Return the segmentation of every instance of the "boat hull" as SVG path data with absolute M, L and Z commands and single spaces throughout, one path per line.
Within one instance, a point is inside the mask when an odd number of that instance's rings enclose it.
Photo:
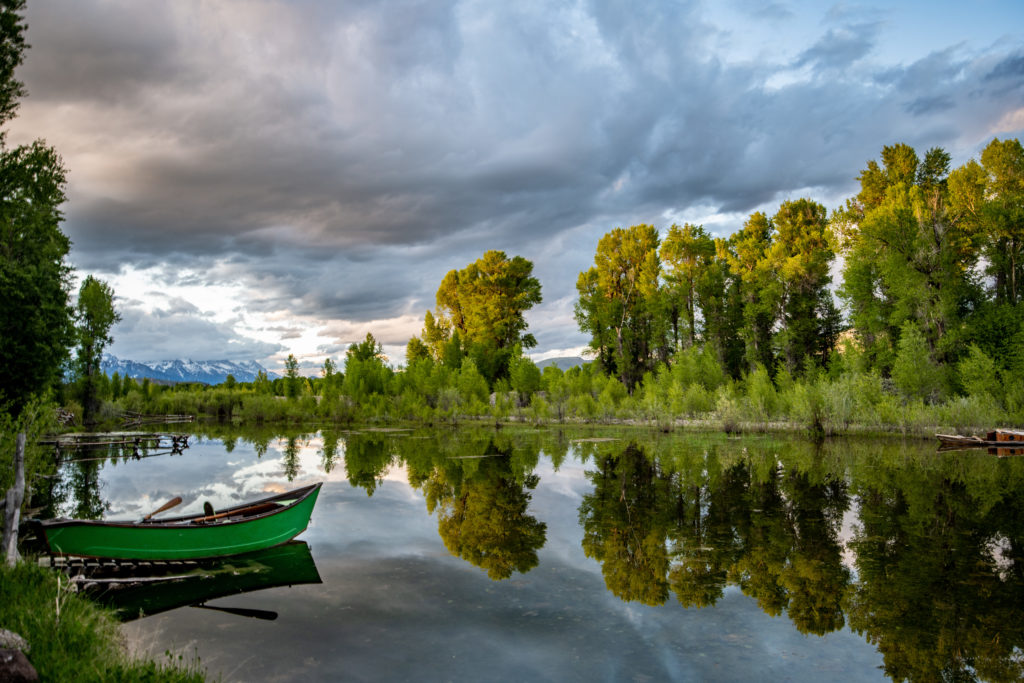
M 88 576 L 79 580 L 91 597 L 115 610 L 120 619 L 128 621 L 189 605 L 196 605 L 222 597 L 276 587 L 306 584 L 317 584 L 322 582 L 307 544 L 300 541 L 293 541 L 275 547 L 238 556 L 217 559 L 200 563 L 187 574 L 181 575 L 176 562 L 169 566 L 178 573 L 162 579 L 158 577 L 135 583 L 129 578 L 106 581 Z
M 295 491 L 296 500 L 275 510 L 249 518 L 234 520 L 228 515 L 216 523 L 197 523 L 187 517 L 153 523 L 123 523 L 82 520 L 50 520 L 41 524 L 52 554 L 117 559 L 153 560 L 178 560 L 211 558 L 250 552 L 282 544 L 306 530 L 321 484 Z M 258 501 L 238 509 L 253 508 L 264 501 Z

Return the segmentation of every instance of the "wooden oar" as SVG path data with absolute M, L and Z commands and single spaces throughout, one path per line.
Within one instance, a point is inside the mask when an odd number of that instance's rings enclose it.
M 207 605 L 203 603 L 197 604 L 190 605 L 193 607 L 219 611 L 235 615 L 267 620 L 276 620 L 278 613 L 271 611 L 243 608 L 221 607 Z
M 245 508 L 230 510 L 216 514 L 195 518 L 189 521 L 195 523 L 211 521 L 226 517 L 246 515 L 253 516 L 276 509 L 280 506 L 275 502 L 268 502 L 250 506 Z
M 162 506 L 144 517 L 139 521 L 146 521 L 158 514 L 178 505 L 182 502 L 182 498 L 179 496 L 170 500 Z

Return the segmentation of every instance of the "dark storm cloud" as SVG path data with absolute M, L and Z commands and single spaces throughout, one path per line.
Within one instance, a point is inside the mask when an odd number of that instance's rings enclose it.
M 586 21 L 590 39 L 573 41 L 565 32 L 580 20 L 507 8 L 480 17 L 444 4 L 409 2 L 386 8 L 370 3 L 321 12 L 314 23 L 307 15 L 270 5 L 267 16 L 245 17 L 193 14 L 187 2 L 153 20 L 142 6 L 99 7 L 87 22 L 70 28 L 67 15 L 89 14 L 80 5 L 48 6 L 29 18 L 41 58 L 25 79 L 47 99 L 109 103 L 111 88 L 139 114 L 118 131 L 127 161 L 108 172 L 110 193 L 79 193 L 74 178 L 68 228 L 85 262 L 100 265 L 102 258 L 148 263 L 176 254 L 241 253 L 258 259 L 279 256 L 290 247 L 315 244 L 322 254 L 367 245 L 416 245 L 462 231 L 473 232 L 481 242 L 512 229 L 525 238 L 579 225 L 599 214 L 629 210 L 656 211 L 665 204 L 709 203 L 732 211 L 753 207 L 792 187 L 832 185 L 852 170 L 828 172 L 803 160 L 866 132 L 846 112 L 865 95 L 860 89 L 819 83 L 764 92 L 762 70 L 726 68 L 704 58 L 703 27 L 693 5 L 593 3 Z M 829 30 L 795 62 L 822 71 L 847 67 L 871 51 L 878 25 L 866 22 Z M 916 115 L 951 97 L 931 95 L 912 100 L 907 109 Z M 59 64 L 76 64 L 73 88 Z M 204 33 L 188 20 L 212 19 Z M 233 22 L 241 34 L 220 41 Z
M 29 53 L 21 74 L 31 93 L 16 124 L 23 137 L 44 136 L 61 151 L 71 168 L 66 229 L 74 242 L 74 260 L 83 269 L 114 273 L 123 265 L 186 264 L 188 271 L 163 270 L 169 284 L 230 282 L 245 284 L 250 298 L 237 304 L 250 310 L 359 323 L 422 315 L 446 270 L 463 267 L 491 247 L 535 260 L 549 311 L 538 317 L 537 339 L 554 349 L 578 337 L 570 316 L 576 274 L 589 265 L 598 237 L 613 226 L 649 222 L 663 227 L 663 216 L 697 206 L 739 216 L 798 194 L 833 198 L 850 191 L 863 164 L 892 142 L 970 151 L 1003 114 L 1020 106 L 1019 93 L 1005 84 L 1021 77 L 1021 53 L 991 49 L 967 56 L 947 46 L 897 67 L 875 62 L 884 26 L 875 10 L 839 5 L 824 13 L 820 31 L 793 49 L 789 63 L 730 63 L 713 52 L 721 28 L 709 25 L 698 2 L 628 4 L 598 1 L 564 4 L 427 2 L 275 3 L 151 3 L 55 1 L 29 3 Z M 738 3 L 742 9 L 781 26 L 796 15 L 787 3 Z M 359 332 L 342 326 L 332 336 L 360 339 Z M 187 316 L 166 306 L 163 317 Z M 567 335 L 550 327 L 568 323 Z
M 796 67 L 812 65 L 819 69 L 844 69 L 869 54 L 875 44 L 880 25 L 879 23 L 866 23 L 845 26 L 841 28 L 831 29 L 811 47 L 801 53 L 796 61 Z
M 1024 80 L 1024 54 L 1018 53 L 1002 60 L 988 73 L 984 77 L 986 81 L 1007 79 L 1016 81 L 1018 84 Z
M 136 10 L 111 3 L 91 3 L 85 8 L 73 2 L 30 2 L 28 18 L 30 42 L 29 56 L 19 74 L 26 81 L 33 84 L 29 94 L 33 99 L 61 102 L 80 100 L 100 100 L 110 103 L 129 103 L 136 98 L 138 89 L 150 87 L 155 83 L 180 80 L 184 65 L 178 51 L 179 45 L 167 7 L 154 4 Z
M 904 107 L 907 112 L 916 116 L 941 112 L 947 110 L 954 108 L 956 104 L 952 98 L 946 95 L 936 95 L 932 96 L 919 97 L 908 103 Z

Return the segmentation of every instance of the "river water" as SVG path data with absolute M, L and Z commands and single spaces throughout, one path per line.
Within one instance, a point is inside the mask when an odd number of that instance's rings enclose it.
M 131 648 L 161 659 L 167 651 L 197 658 L 204 669 L 226 681 L 449 681 L 697 681 L 718 680 L 869 681 L 893 679 L 1016 680 L 1024 667 L 1024 461 L 977 452 L 937 453 L 931 440 L 847 439 L 817 443 L 794 437 L 652 432 L 640 429 L 514 428 L 361 429 L 288 432 L 198 426 L 184 454 L 137 458 L 112 456 L 65 464 L 50 493 L 54 514 L 135 520 L 178 494 L 185 502 L 169 514 L 202 513 L 204 501 L 218 509 L 309 483 L 325 482 L 300 549 L 315 581 L 270 587 L 206 600 L 207 610 L 187 606 L 127 621 L 122 628 Z

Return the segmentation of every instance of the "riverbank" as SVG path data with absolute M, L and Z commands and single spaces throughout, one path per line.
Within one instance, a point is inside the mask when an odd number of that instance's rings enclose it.
M 462 405 L 410 413 L 395 403 L 376 403 L 371 411 L 350 404 L 344 411 L 328 410 L 311 402 L 242 394 L 226 405 L 216 400 L 218 391 L 212 390 L 213 405 L 203 400 L 204 394 L 190 397 L 195 420 L 241 426 L 295 426 L 312 425 L 346 427 L 362 423 L 401 428 L 470 424 L 554 426 L 624 426 L 670 431 L 725 432 L 731 434 L 792 433 L 827 436 L 861 436 L 868 435 L 931 438 L 937 433 L 983 433 L 995 428 L 1021 428 L 1020 415 L 993 406 L 990 402 L 961 397 L 939 404 L 882 402 L 872 405 L 856 405 L 852 402 L 764 406 L 742 397 L 723 400 L 707 412 L 679 412 L 659 407 L 644 406 L 628 400 L 606 410 L 556 410 L 542 397 L 536 397 L 527 405 L 518 405 L 510 400 L 496 406 Z M 105 431 L 123 428 L 116 404 L 106 404 L 107 419 L 92 430 Z M 147 408 L 145 415 L 159 416 L 167 406 L 160 401 Z M 166 426 L 168 431 L 175 431 L 174 424 Z
M 1024 396 L 997 383 L 970 383 L 971 391 L 934 392 L 926 397 L 908 394 L 880 374 L 850 369 L 829 374 L 821 372 L 795 378 L 781 371 L 774 379 L 762 367 L 736 380 L 710 370 L 698 372 L 681 361 L 675 366 L 646 376 L 630 394 L 619 380 L 587 368 L 565 372 L 549 367 L 534 373 L 533 382 L 500 380 L 491 387 L 470 365 L 457 371 L 438 366 L 386 372 L 388 380 L 370 384 L 355 382 L 351 372 L 340 387 L 319 379 L 286 396 L 275 394 L 272 385 L 261 384 L 153 386 L 119 381 L 106 395 L 96 417 L 108 425 L 120 425 L 125 415 L 166 416 L 187 415 L 244 425 L 365 424 L 437 426 L 464 422 L 555 424 L 626 424 L 651 427 L 665 431 L 696 428 L 740 432 L 801 431 L 827 436 L 872 433 L 925 436 L 941 433 L 977 433 L 996 428 L 1018 428 L 1024 424 Z M 79 416 L 80 408 L 72 403 L 63 407 Z
M 60 574 L 26 561 L 12 567 L 0 566 L 0 627 L 18 634 L 29 644 L 27 656 L 37 672 L 41 681 L 98 681 L 196 683 L 206 680 L 197 660 L 191 661 L 167 654 L 167 661 L 162 661 L 132 658 L 126 650 L 119 624 L 110 612 L 72 591 L 65 578 Z

